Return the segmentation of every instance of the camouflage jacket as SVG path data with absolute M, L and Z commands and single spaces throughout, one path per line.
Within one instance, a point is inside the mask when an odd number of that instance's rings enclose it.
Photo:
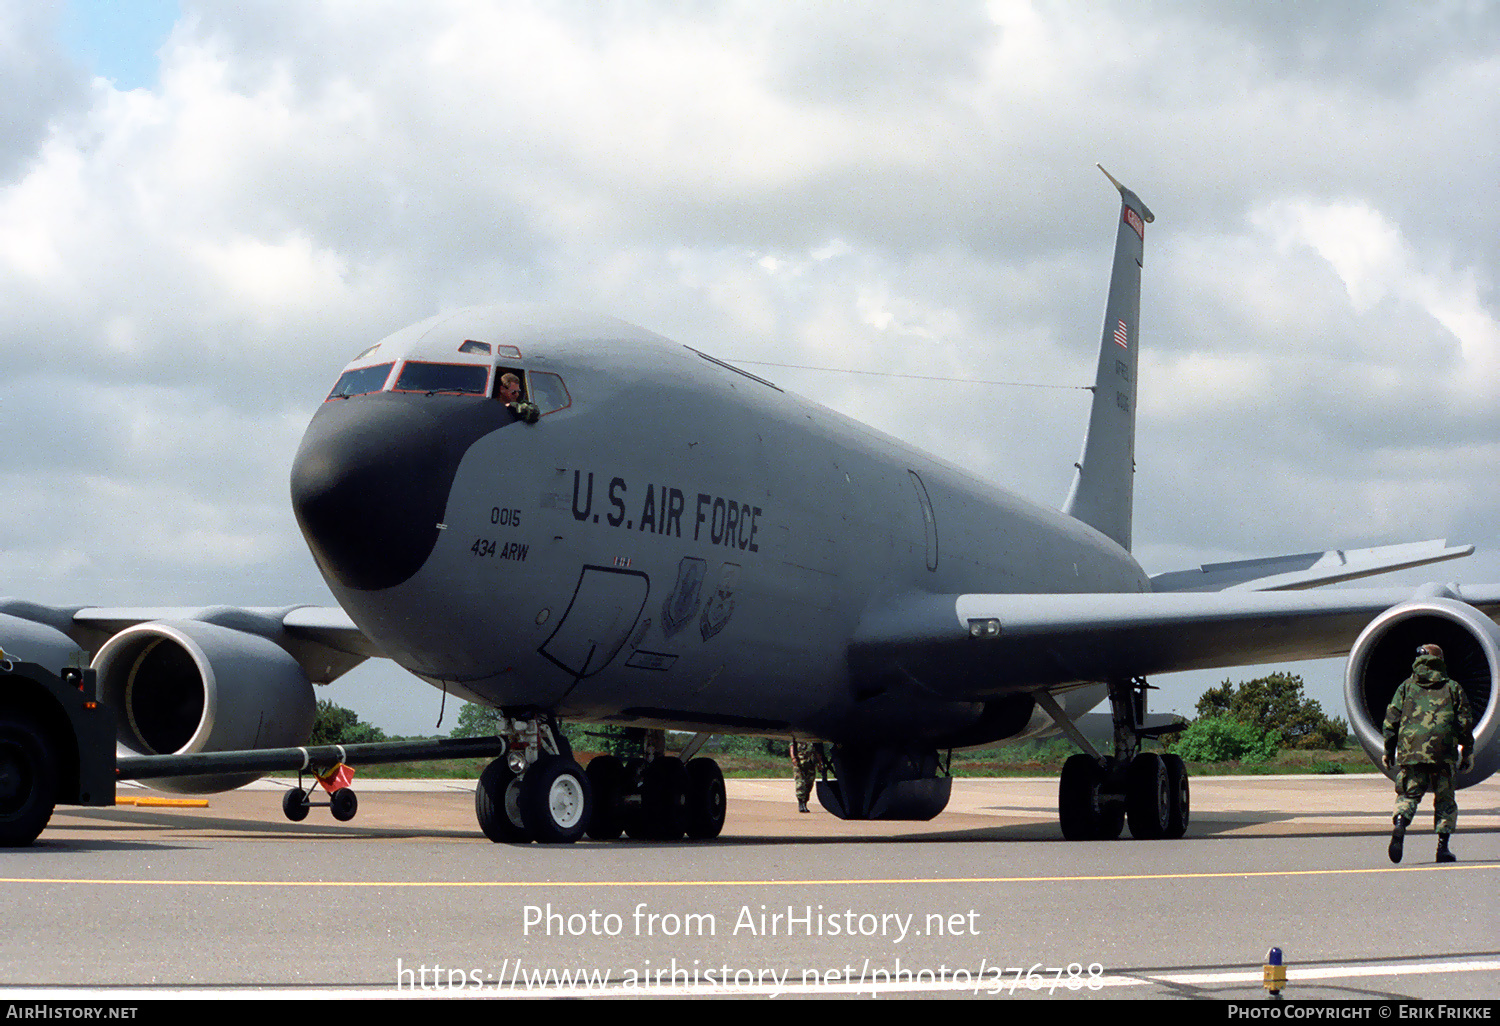
M 1461 745 L 1472 751 L 1474 722 L 1468 702 L 1461 688 L 1447 676 L 1442 658 L 1423 654 L 1413 664 L 1413 674 L 1398 687 L 1387 709 L 1384 724 L 1384 744 L 1386 755 L 1394 765 L 1434 764 L 1451 767 L 1458 759 L 1456 748 Z
M 526 424 L 533 424 L 538 421 L 540 414 L 539 408 L 533 403 L 526 400 L 519 400 L 506 404 L 507 408 Z

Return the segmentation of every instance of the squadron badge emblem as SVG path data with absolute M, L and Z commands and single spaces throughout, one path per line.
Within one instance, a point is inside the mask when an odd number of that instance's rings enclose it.
M 677 581 L 674 589 L 664 600 L 661 619 L 664 636 L 670 638 L 680 631 L 697 614 L 701 599 L 702 584 L 706 574 L 706 561 L 693 557 L 684 557 L 679 564 Z
M 699 622 L 700 632 L 705 642 L 720 632 L 729 621 L 733 613 L 735 604 L 734 593 L 740 568 L 738 564 L 726 563 L 721 566 L 718 582 L 714 592 L 706 604 Z

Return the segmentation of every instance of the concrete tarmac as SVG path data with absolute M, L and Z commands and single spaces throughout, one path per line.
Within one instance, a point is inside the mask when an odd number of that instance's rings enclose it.
M 359 816 L 339 824 L 321 807 L 297 825 L 282 818 L 277 780 L 209 798 L 207 807 L 60 808 L 34 848 L 0 852 L 0 995 L 12 1000 L 239 995 L 425 997 L 492 996 L 987 996 L 1014 999 L 1201 997 L 1264 1002 L 1260 969 L 1271 946 L 1286 954 L 1289 998 L 1500 1000 L 1500 781 L 1461 791 L 1457 865 L 1434 866 L 1429 796 L 1396 867 L 1385 856 L 1393 791 L 1383 776 L 1367 776 L 1194 778 L 1190 834 L 1178 841 L 1064 842 L 1056 823 L 1057 779 L 956 780 L 950 809 L 930 823 L 840 822 L 821 810 L 797 814 L 790 780 L 731 780 L 725 834 L 715 842 L 587 842 L 561 847 L 493 845 L 474 822 L 471 781 L 357 781 Z

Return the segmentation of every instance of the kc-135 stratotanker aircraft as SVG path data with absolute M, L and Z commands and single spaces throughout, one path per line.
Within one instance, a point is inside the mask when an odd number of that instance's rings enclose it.
M 1470 554 L 1440 541 L 1273 557 L 1148 576 L 1130 553 L 1142 254 L 1150 210 L 1112 176 L 1122 202 L 1089 423 L 1071 492 L 1059 512 L 1032 503 L 712 356 L 611 318 L 491 308 L 447 312 L 395 333 L 358 354 L 311 420 L 290 473 L 298 525 L 341 608 L 163 610 L 48 607 L 12 600 L 0 605 L 0 648 L 54 668 L 88 651 L 103 701 L 117 711 L 121 758 L 233 751 L 210 772 L 157 780 L 159 787 L 197 793 L 243 785 L 265 767 L 244 750 L 305 745 L 314 714 L 313 690 L 369 657 L 387 657 L 436 688 L 504 711 L 503 752 L 479 778 L 475 806 L 484 833 L 495 841 L 716 837 L 725 821 L 724 779 L 713 760 L 693 757 L 714 732 L 792 737 L 830 742 L 833 774 L 817 785 L 821 804 L 842 819 L 930 819 L 945 808 L 951 788 L 941 751 L 1064 732 L 1082 748 L 1062 771 L 1058 814 L 1068 839 L 1100 838 L 1181 836 L 1189 824 L 1189 782 L 1181 759 L 1142 751 L 1149 674 L 1349 654 L 1345 694 L 1353 732 L 1378 766 L 1384 709 L 1421 643 L 1440 643 L 1477 716 L 1475 761 L 1459 785 L 1485 780 L 1497 767 L 1500 586 L 1306 592 L 1309 587 Z M 680 758 L 657 750 L 629 763 L 603 755 L 581 769 L 558 725 L 566 720 L 694 731 Z M 1113 751 L 1098 752 L 1076 727 L 1078 716 L 1107 699 L 1114 719 Z M 520 379 L 522 405 L 501 396 L 504 374 Z

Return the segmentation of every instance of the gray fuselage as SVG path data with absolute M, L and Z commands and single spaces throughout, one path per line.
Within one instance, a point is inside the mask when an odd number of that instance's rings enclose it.
M 334 593 L 356 624 L 397 662 L 432 684 L 498 707 L 544 709 L 565 718 L 773 734 L 798 733 L 852 742 L 871 732 L 942 736 L 981 711 L 951 715 L 921 708 L 922 681 L 909 680 L 893 711 L 879 703 L 900 670 L 862 679 L 849 665 L 849 642 L 871 605 L 914 593 L 1102 593 L 1149 591 L 1147 576 L 1124 548 L 1077 520 L 1006 493 L 906 444 L 685 347 L 620 322 L 599 318 L 519 317 L 499 309 L 472 309 L 431 319 L 390 337 L 350 369 L 392 367 L 385 390 L 329 399 L 312 421 L 293 472 L 293 496 L 302 528 Z M 491 375 L 482 395 L 392 391 L 406 360 L 484 366 Z M 545 415 L 527 425 L 490 396 L 504 371 L 520 374 Z M 458 351 L 475 340 L 495 348 L 492 356 Z

